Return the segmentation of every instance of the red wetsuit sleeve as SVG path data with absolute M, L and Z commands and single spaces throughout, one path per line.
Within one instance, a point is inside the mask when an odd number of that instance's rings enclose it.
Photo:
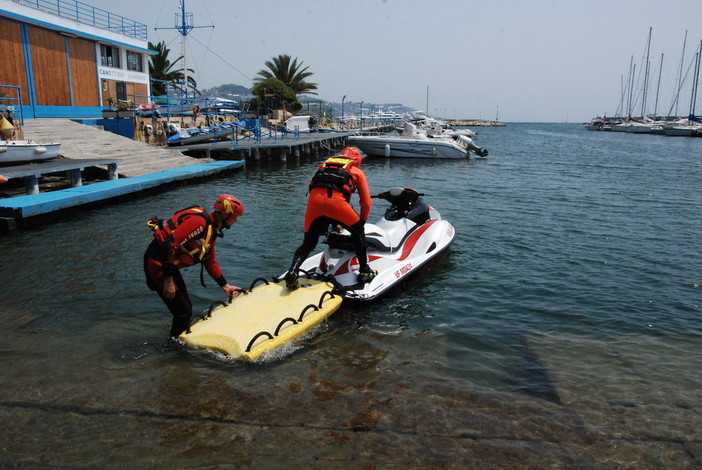
M 360 212 L 360 218 L 365 221 L 370 215 L 372 203 L 372 199 L 371 199 L 367 181 L 365 175 L 359 167 L 352 167 L 351 172 L 356 184 L 360 200 L 361 211 Z
M 227 284 L 227 282 L 216 259 L 215 241 L 214 240 L 203 262 L 204 265 L 210 275 L 217 283 L 221 287 Z

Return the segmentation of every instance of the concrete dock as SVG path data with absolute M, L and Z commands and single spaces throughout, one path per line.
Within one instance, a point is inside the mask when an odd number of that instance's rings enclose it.
M 281 161 L 286 161 L 290 157 L 296 158 L 302 155 L 314 155 L 345 147 L 349 136 L 361 133 L 376 133 L 381 134 L 391 131 L 396 125 L 392 125 L 369 127 L 342 131 L 306 132 L 295 133 L 291 132 L 285 133 L 267 130 L 259 139 L 249 138 L 234 138 L 216 142 L 171 147 L 189 155 L 195 155 L 207 158 L 217 154 L 218 159 L 225 158 L 248 160 L 259 160 L 265 158 L 271 158 Z
M 40 143 L 57 142 L 61 143 L 60 155 L 69 159 L 91 159 L 100 158 L 121 160 L 118 171 L 120 177 L 130 177 L 141 176 L 160 171 L 186 166 L 214 161 L 211 157 L 205 159 L 189 157 L 176 148 L 154 146 L 123 137 L 113 133 L 105 131 L 100 127 L 81 124 L 68 119 L 43 119 L 26 120 L 23 126 L 23 133 L 26 139 L 30 139 Z
M 272 158 L 279 161 L 286 161 L 290 157 L 298 157 L 302 155 L 313 155 L 333 149 L 339 149 L 345 146 L 346 138 L 353 133 L 346 132 L 307 133 L 296 136 L 292 135 L 265 137 L 258 141 L 250 139 L 230 140 L 208 143 L 183 146 L 180 151 L 193 155 L 199 155 L 209 159 L 213 154 L 228 158 L 247 160 L 251 159 L 258 160 L 265 158 Z
M 0 198 L 0 233 L 12 231 L 20 227 L 40 224 L 51 219 L 49 215 L 62 213 L 67 209 L 97 203 L 179 181 L 205 177 L 245 167 L 245 160 L 218 161 L 211 158 L 196 158 L 186 155 L 177 149 L 152 146 L 105 131 L 98 127 L 81 124 L 67 119 L 36 119 L 25 121 L 23 128 L 24 138 L 42 143 L 61 142 L 60 160 L 21 166 L 33 168 L 0 167 L 0 174 L 6 174 L 8 178 L 19 178 L 37 180 L 54 171 L 64 171 L 74 183 L 70 188 L 47 191 L 36 190 L 24 195 Z M 106 181 L 83 185 L 81 179 L 74 175 L 87 166 L 103 167 Z
M 168 183 L 184 180 L 209 176 L 227 170 L 237 169 L 244 166 L 244 161 L 220 161 L 180 167 L 135 177 L 110 180 L 83 186 L 73 187 L 61 190 L 8 198 L 0 200 L 0 217 L 9 217 L 17 219 L 22 219 L 54 212 L 71 207 L 101 201 L 128 194 L 141 191 Z
M 39 224 L 49 219 L 49 215 L 87 204 L 92 204 L 178 181 L 204 177 L 227 171 L 243 168 L 247 160 L 256 161 L 267 158 L 283 162 L 290 158 L 298 158 L 303 155 L 321 157 L 343 147 L 349 135 L 359 134 L 360 129 L 338 132 L 286 133 L 264 130 L 258 138 L 243 138 L 179 147 L 162 147 L 136 141 L 104 130 L 97 126 L 83 124 L 69 119 L 44 119 L 26 120 L 23 126 L 23 137 L 41 143 L 59 142 L 61 159 L 53 162 L 32 164 L 30 168 L 0 167 L 11 179 L 24 178 L 28 194 L 11 197 L 0 198 L 0 234 L 20 227 Z M 64 171 L 71 182 L 71 188 L 42 191 L 39 183 L 49 172 Z M 83 185 L 80 175 L 85 167 L 95 167 L 104 172 L 104 181 Z M 366 132 L 385 132 L 390 129 L 376 127 L 362 130 Z

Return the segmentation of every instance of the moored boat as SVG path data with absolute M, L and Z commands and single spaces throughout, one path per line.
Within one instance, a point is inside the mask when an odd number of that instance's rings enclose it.
M 621 119 L 615 119 L 606 117 L 601 117 L 597 116 L 599 117 L 593 118 L 589 123 L 584 123 L 585 127 L 589 130 L 596 131 L 612 131 L 614 126 L 621 123 Z
M 488 150 L 477 146 L 469 136 L 465 135 L 446 136 L 434 135 L 418 132 L 415 126 L 409 122 L 405 123 L 404 132 L 400 135 L 366 136 L 348 136 L 348 144 L 355 146 L 368 155 L 405 158 L 423 158 L 454 159 L 467 158 L 471 150 L 479 156 L 484 157 L 488 155 Z
M 179 129 L 176 134 L 167 139 L 167 145 L 171 146 L 178 145 L 183 145 L 201 143 L 221 140 L 226 138 L 244 126 L 244 122 L 233 122 L 207 127 L 188 129 Z
M 7 165 L 36 162 L 50 160 L 59 156 L 60 143 L 51 143 L 43 144 L 37 143 L 31 140 L 14 140 L 8 141 L 0 140 L 0 165 Z

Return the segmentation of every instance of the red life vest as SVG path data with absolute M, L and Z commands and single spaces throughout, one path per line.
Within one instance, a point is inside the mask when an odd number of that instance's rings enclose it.
M 154 217 L 147 222 L 153 233 L 154 237 L 167 255 L 168 261 L 177 266 L 191 266 L 203 261 L 207 255 L 216 238 L 216 233 L 208 213 L 204 208 L 197 206 L 192 206 L 177 212 L 170 219 L 162 220 Z M 205 223 L 205 228 L 200 228 L 198 232 L 179 246 L 174 246 L 175 240 L 174 232 L 188 217 L 202 217 Z
M 320 187 L 325 187 L 330 189 L 339 191 L 343 194 L 347 201 L 351 199 L 351 195 L 356 189 L 356 183 L 350 171 L 350 166 L 356 163 L 353 160 L 345 156 L 336 156 L 328 159 L 320 166 L 309 184 L 309 189 Z

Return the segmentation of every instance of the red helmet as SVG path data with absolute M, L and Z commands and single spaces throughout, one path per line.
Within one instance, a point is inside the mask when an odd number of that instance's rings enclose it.
M 238 217 L 242 215 L 244 211 L 244 205 L 235 197 L 228 194 L 221 194 L 216 200 L 214 204 L 214 209 L 219 212 L 225 215 L 233 214 L 234 216 Z
M 341 155 L 345 156 L 353 160 L 356 164 L 356 165 L 360 167 L 362 160 L 362 155 L 360 151 L 355 147 L 346 147 L 341 151 Z

